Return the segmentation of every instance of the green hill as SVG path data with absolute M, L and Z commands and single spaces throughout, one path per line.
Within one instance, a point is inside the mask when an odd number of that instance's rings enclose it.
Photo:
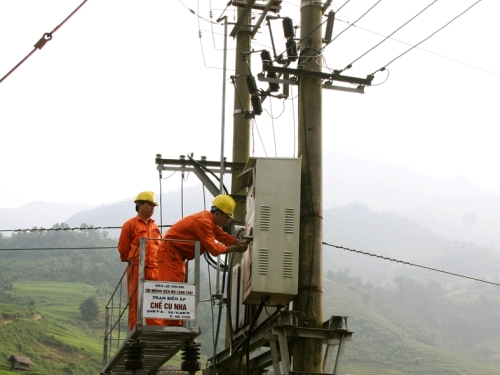
M 354 331 L 353 341 L 347 343 L 343 371 L 360 375 L 381 374 L 441 374 L 445 375 L 500 374 L 500 351 L 497 346 L 490 345 L 488 350 L 472 350 L 480 343 L 498 338 L 499 333 L 500 305 L 498 298 L 487 298 L 484 294 L 475 301 L 464 302 L 449 296 L 436 284 L 431 282 L 426 286 L 404 277 L 396 279 L 394 288 L 382 288 L 363 282 L 360 278 L 350 277 L 348 271 L 341 271 L 334 273 L 330 271 L 324 282 L 324 296 L 325 316 L 334 315 L 349 316 L 348 322 L 350 331 Z
M 500 375 L 500 352 L 499 348 L 500 326 L 500 301 L 496 287 L 432 274 L 426 270 L 417 277 L 413 268 L 370 257 L 368 262 L 361 254 L 353 254 L 349 263 L 337 256 L 341 250 L 325 249 L 324 316 L 337 315 L 349 316 L 349 329 L 355 332 L 353 340 L 347 343 L 342 372 L 359 375 L 386 374 Z M 107 298 L 123 273 L 124 265 L 119 262 L 114 240 L 109 239 L 104 231 L 62 231 L 17 233 L 8 238 L 0 237 L 0 338 L 0 375 L 10 373 L 8 359 L 13 354 L 28 357 L 35 363 L 30 374 L 96 374 L 102 366 L 103 314 Z M 325 241 L 330 233 L 343 244 L 366 251 L 371 244 L 385 255 L 422 262 L 432 261 L 444 268 L 453 266 L 472 273 L 486 270 L 488 276 L 493 275 L 497 256 L 489 250 L 478 248 L 471 244 L 450 244 L 427 229 L 389 214 L 374 214 L 365 207 L 353 206 L 325 213 L 325 219 L 332 214 L 336 224 L 332 229 L 331 220 L 325 224 Z M 204 359 L 212 354 L 212 309 L 209 302 L 202 304 L 201 324 L 203 333 L 200 339 Z M 85 322 L 79 311 L 80 303 L 94 295 L 100 307 L 98 320 Z M 201 300 L 208 299 L 210 282 L 203 272 Z M 21 250 L 38 247 L 56 247 L 62 250 Z M 76 251 L 74 247 L 96 247 Z M 427 251 L 419 253 L 419 246 L 425 247 Z M 382 281 L 372 285 L 369 279 Z M 223 342 L 224 332 L 218 337 Z M 1 248 L 18 250 L 1 251 Z
M 39 306 L 22 307 L 4 303 L 0 304 L 0 311 L 2 318 L 0 329 L 0 374 L 10 374 L 8 359 L 11 355 L 19 355 L 30 358 L 34 365 L 29 373 L 38 374 L 94 374 L 100 369 L 102 358 L 102 345 L 100 345 L 103 330 L 96 324 L 89 324 L 82 321 L 78 308 L 80 302 L 94 292 L 96 288 L 81 284 L 76 285 L 38 282 L 14 284 L 13 291 L 8 294 L 2 294 L 2 300 L 9 296 L 13 297 L 18 300 L 22 298 L 33 299 L 37 297 L 49 296 L 46 303 Z

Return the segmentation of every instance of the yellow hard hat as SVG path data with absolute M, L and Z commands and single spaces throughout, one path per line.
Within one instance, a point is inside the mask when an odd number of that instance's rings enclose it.
M 139 201 L 147 201 L 152 203 L 156 206 L 158 206 L 158 205 L 155 199 L 155 196 L 154 192 L 150 191 L 144 191 L 139 193 L 134 201 L 134 203 L 137 203 Z
M 213 206 L 214 206 L 225 213 L 231 218 L 233 218 L 234 208 L 235 210 L 236 204 L 236 203 L 232 197 L 228 195 L 224 194 L 219 194 L 221 195 L 216 196 L 212 202 Z

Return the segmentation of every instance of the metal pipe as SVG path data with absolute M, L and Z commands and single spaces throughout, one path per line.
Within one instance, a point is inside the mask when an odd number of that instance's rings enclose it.
M 221 131 L 221 144 L 220 167 L 220 193 L 223 194 L 223 187 L 224 159 L 224 149 L 225 127 L 225 113 L 226 91 L 226 81 L 227 59 L 227 16 L 224 16 L 224 37 L 223 72 L 223 82 L 222 89 L 223 87 L 222 98 Z
M 142 237 L 140 240 L 139 268 L 138 273 L 139 279 L 138 284 L 137 294 L 138 292 L 137 301 L 137 318 L 136 325 L 143 325 L 143 294 L 144 274 L 146 251 L 146 238 Z M 130 305 L 129 308 L 130 310 Z

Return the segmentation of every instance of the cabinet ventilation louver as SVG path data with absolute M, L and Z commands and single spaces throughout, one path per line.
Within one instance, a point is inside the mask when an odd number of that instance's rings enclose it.
M 292 278 L 293 276 L 293 253 L 286 250 L 283 254 L 283 277 L 288 278 Z
M 262 275 L 267 275 L 269 270 L 269 250 L 267 249 L 260 248 L 259 251 L 259 264 L 258 273 Z
M 264 205 L 261 206 L 260 215 L 261 213 L 260 222 L 260 230 L 270 231 L 270 206 Z
M 294 209 L 292 208 L 285 208 L 285 221 L 284 219 L 285 226 L 285 233 L 294 233 Z

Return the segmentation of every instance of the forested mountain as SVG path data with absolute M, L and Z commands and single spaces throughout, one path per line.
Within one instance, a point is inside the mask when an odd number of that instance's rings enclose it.
M 359 374 L 410 374 L 414 373 L 427 374 L 500 374 L 500 326 L 498 322 L 500 318 L 500 299 L 495 286 L 469 284 L 466 288 L 453 292 L 445 290 L 439 283 L 429 281 L 424 284 L 400 275 L 394 279 L 394 287 L 380 287 L 364 282 L 359 278 L 350 276 L 347 271 L 327 272 L 324 287 L 325 316 L 336 315 L 349 316 L 349 329 L 355 332 L 352 341 L 347 344 L 344 371 Z M 460 292 L 467 288 L 470 293 L 465 295 Z
M 66 223 L 54 224 L 51 231 L 16 232 L 10 237 L 0 237 L 0 248 L 14 249 L 9 251 L 0 251 L 0 280 L 4 283 L 11 283 L 18 280 L 39 280 L 65 282 L 80 282 L 95 285 L 101 282 L 115 283 L 122 274 L 124 267 L 120 264 L 116 248 L 116 240 L 108 238 L 108 232 L 89 229 L 75 231 L 62 229 L 69 227 Z M 87 228 L 88 224 L 84 223 L 80 226 Z M 21 250 L 24 249 L 38 249 L 42 250 Z M 43 248 L 50 248 L 44 251 Z
M 363 204 L 353 204 L 326 210 L 324 214 L 324 242 L 331 244 L 370 253 L 384 257 L 413 263 L 450 272 L 493 281 L 500 280 L 500 253 L 495 250 L 468 242 L 451 241 L 443 236 L 436 234 L 430 229 L 391 212 L 376 213 Z M 393 278 L 399 275 L 404 275 L 424 282 L 428 279 L 438 280 L 447 285 L 461 285 L 461 279 L 418 268 L 406 266 L 402 264 L 331 247 L 325 245 L 323 255 L 325 271 L 351 269 L 351 275 L 361 277 L 365 281 L 377 283 L 392 282 Z

